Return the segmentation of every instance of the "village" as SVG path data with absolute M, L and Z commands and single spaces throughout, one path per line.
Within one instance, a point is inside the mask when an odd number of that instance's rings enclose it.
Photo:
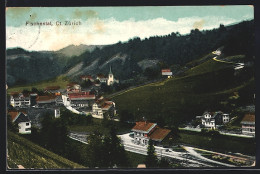
M 104 75 L 100 74 L 95 77 L 88 75 L 83 75 L 78 78 L 84 83 L 88 83 L 87 87 L 83 87 L 78 83 L 68 83 L 66 89 L 62 89 L 58 86 L 50 86 L 45 88 L 44 92 L 34 91 L 24 91 L 21 93 L 14 92 L 10 94 L 8 112 L 12 122 L 18 125 L 19 134 L 31 134 L 31 128 L 34 127 L 41 128 L 41 118 L 46 112 L 55 118 L 59 118 L 61 114 L 61 107 L 65 108 L 75 114 L 78 114 L 87 117 L 92 117 L 98 119 L 106 119 L 117 122 L 120 121 L 118 116 L 115 102 L 103 96 L 101 89 L 101 84 L 109 86 L 120 82 L 114 76 L 110 66 L 110 70 L 107 77 Z M 213 164 L 223 166 L 232 166 L 232 165 L 214 161 L 201 156 L 192 146 L 182 145 L 182 149 L 184 149 L 194 157 L 188 158 L 186 152 L 177 152 L 170 148 L 168 144 L 175 139 L 173 130 L 159 126 L 155 123 L 151 122 L 145 118 L 141 120 L 137 120 L 130 132 L 119 135 L 126 151 L 146 155 L 149 140 L 153 141 L 158 158 L 167 157 L 182 160 L 188 160 L 191 166 L 210 166 Z M 244 137 L 248 137 L 250 138 L 255 136 L 255 115 L 251 112 L 246 113 L 241 122 L 241 129 L 235 132 L 223 129 L 221 129 L 235 118 L 230 118 L 229 113 L 225 113 L 221 111 L 206 111 L 200 116 L 195 116 L 193 121 L 178 129 L 199 132 L 213 130 L 218 130 L 220 134 L 231 136 Z M 87 143 L 87 136 L 81 133 L 70 132 L 69 136 L 70 138 L 83 143 Z M 170 69 L 161 69 L 161 75 L 166 78 L 172 78 L 172 73 Z M 197 160 L 192 159 L 196 157 Z M 244 162 L 249 159 L 242 161 Z

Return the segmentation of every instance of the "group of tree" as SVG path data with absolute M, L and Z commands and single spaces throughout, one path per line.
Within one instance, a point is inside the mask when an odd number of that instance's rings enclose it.
M 147 155 L 145 159 L 145 163 L 147 168 L 167 168 L 171 167 L 171 165 L 168 159 L 164 157 L 160 156 L 162 157 L 159 159 L 158 158 L 157 154 L 156 154 L 154 145 L 152 140 L 149 140 L 147 150 Z
M 111 126 L 109 135 L 105 135 L 97 131 L 94 132 L 88 136 L 88 147 L 87 145 L 89 159 L 88 163 L 90 167 L 94 168 L 95 167 L 105 168 L 124 167 L 128 167 L 128 161 L 129 163 L 124 147 L 121 142 L 120 138 L 117 137 L 115 128 Z

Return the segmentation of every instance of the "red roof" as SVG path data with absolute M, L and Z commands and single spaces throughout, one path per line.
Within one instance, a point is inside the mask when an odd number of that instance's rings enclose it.
M 10 116 L 12 121 L 17 117 L 20 112 L 25 113 L 23 114 L 28 114 L 24 111 L 8 111 L 8 113 Z
M 88 93 L 90 92 L 79 92 L 77 93 L 69 93 L 68 96 L 69 94 L 69 98 L 92 98 L 96 96 L 93 94 Z
M 171 72 L 171 70 L 169 69 L 162 69 L 162 72 Z
M 243 117 L 242 122 L 255 122 L 255 114 L 247 114 Z
M 46 101 L 53 100 L 57 97 L 54 95 L 49 95 L 45 96 L 38 96 L 36 99 L 36 101 Z
M 102 74 L 98 74 L 97 77 L 100 78 L 107 78 Z
M 163 128 L 161 128 L 157 126 L 155 130 L 153 131 L 149 137 L 151 139 L 157 141 L 155 140 L 159 141 L 162 141 L 171 131 L 171 130 Z
M 139 121 L 141 122 L 136 122 L 136 125 L 131 129 L 134 130 L 147 131 L 153 126 L 157 124 L 148 122 L 143 121 Z
M 92 76 L 88 75 L 81 75 L 80 78 L 84 78 L 93 79 Z

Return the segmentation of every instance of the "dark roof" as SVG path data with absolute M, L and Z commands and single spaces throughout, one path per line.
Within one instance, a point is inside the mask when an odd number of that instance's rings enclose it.
M 30 121 L 28 117 L 28 116 L 21 112 L 20 112 L 18 116 L 14 122 L 17 123 L 25 122 L 29 122 Z
M 10 115 L 12 121 L 14 121 L 16 117 L 17 117 L 20 112 L 24 113 L 25 114 L 27 113 L 25 111 L 21 111 L 11 110 L 12 111 L 8 111 L 8 115 Z
M 60 89 L 60 86 L 49 86 L 44 89 L 46 90 L 56 90 Z

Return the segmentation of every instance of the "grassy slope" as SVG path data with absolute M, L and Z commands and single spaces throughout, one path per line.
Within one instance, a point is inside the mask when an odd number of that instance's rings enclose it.
M 63 76 L 58 76 L 58 77 L 53 79 L 40 82 L 32 84 L 27 85 L 17 86 L 10 88 L 7 90 L 8 93 L 13 92 L 20 92 L 24 90 L 24 89 L 31 90 L 32 87 L 36 87 L 37 89 L 41 90 L 48 86 L 60 86 L 61 88 L 65 88 L 66 86 L 69 82 L 68 78 L 67 78 Z
M 225 153 L 230 152 L 235 153 L 239 153 L 251 155 L 255 155 L 256 146 L 255 141 L 255 139 L 251 138 L 232 137 L 232 136 L 221 135 L 217 137 L 212 137 L 204 135 L 199 132 L 195 132 L 187 131 L 182 130 L 180 133 L 180 143 L 189 144 L 193 146 L 201 148 L 205 148 L 209 150 L 212 150 Z
M 226 100 L 228 96 L 232 95 L 233 92 L 242 90 L 251 91 L 254 85 L 254 78 L 248 79 L 242 83 L 238 82 L 234 75 L 234 71 L 232 65 L 218 62 L 211 59 L 187 71 L 185 77 L 176 77 L 166 81 L 163 83 L 161 82 L 157 84 L 156 83 L 147 85 L 133 89 L 115 96 L 113 98 L 117 105 L 119 112 L 123 110 L 128 110 L 134 114 L 138 120 L 144 116 L 151 120 L 159 120 L 165 117 L 170 117 L 175 121 L 180 121 L 193 119 L 198 114 L 202 114 L 207 109 L 222 109 L 219 105 L 220 101 Z
M 64 168 L 68 169 L 79 168 L 87 168 L 83 166 L 68 160 L 43 148 L 19 136 L 11 132 L 8 132 L 8 154 L 10 159 L 16 163 L 21 165 L 25 167 L 25 168 L 46 169 Z M 10 162 L 10 167 L 13 166 Z

